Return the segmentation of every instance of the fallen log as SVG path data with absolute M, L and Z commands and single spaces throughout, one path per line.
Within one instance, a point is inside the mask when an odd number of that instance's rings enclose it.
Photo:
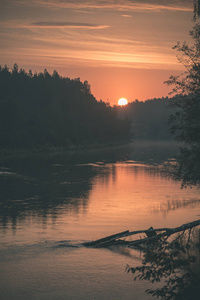
M 126 231 L 112 235 L 90 242 L 83 243 L 84 246 L 91 247 L 95 247 L 93 246 L 99 247 L 104 245 L 104 246 L 109 242 L 115 241 L 115 240 L 120 238 L 123 237 L 127 236 L 129 234 L 129 230 Z
M 129 230 L 102 238 L 94 241 L 90 242 L 83 243 L 83 246 L 89 247 L 93 247 L 97 248 L 102 247 L 107 247 L 116 245 L 120 245 L 130 247 L 138 247 L 142 244 L 151 243 L 160 239 L 164 237 L 168 237 L 178 232 L 184 231 L 200 225 L 200 219 L 198 220 L 184 224 L 178 227 L 172 228 L 161 228 L 155 229 L 151 226 L 148 230 L 144 230 L 134 231 L 130 232 Z M 147 237 L 138 239 L 133 241 L 125 241 L 120 238 L 127 237 L 134 235 L 139 234 L 141 233 L 145 233 Z M 157 233 L 157 232 L 161 232 L 162 233 Z
M 165 232 L 158 234 L 154 236 L 145 238 L 138 240 L 137 240 L 130 242 L 128 246 L 130 247 L 133 246 L 139 246 L 139 245 L 144 243 L 151 242 L 161 239 L 163 237 L 170 236 L 175 233 L 187 230 L 197 226 L 200 225 L 200 220 L 196 220 L 198 221 L 195 221 L 181 225 L 181 226 L 173 228 L 167 228 Z M 156 228 L 155 231 L 158 231 Z

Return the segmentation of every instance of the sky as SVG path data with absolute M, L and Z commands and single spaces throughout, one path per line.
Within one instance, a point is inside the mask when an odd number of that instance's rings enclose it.
M 193 26 L 193 0 L 91 0 L 0 0 L 0 65 L 12 68 L 15 63 L 26 71 L 41 72 L 46 68 L 50 74 L 56 69 L 60 75 L 71 78 L 78 78 L 82 81 L 87 80 L 91 86 L 91 91 L 97 100 L 102 100 L 113 105 L 117 104 L 119 98 L 124 97 L 130 102 L 136 99 L 142 101 L 149 99 L 167 96 L 172 88 L 162 83 L 172 75 L 180 74 L 184 69 L 177 59 L 177 52 L 171 48 L 178 42 L 190 41 L 189 31 Z

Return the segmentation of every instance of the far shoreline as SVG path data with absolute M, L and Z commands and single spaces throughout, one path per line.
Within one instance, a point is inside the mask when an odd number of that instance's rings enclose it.
M 115 147 L 123 147 L 128 145 L 132 142 L 128 142 L 127 141 L 123 142 L 116 142 L 102 143 L 98 143 L 83 145 L 72 145 L 64 147 L 58 146 L 47 146 L 27 148 L 18 148 L 14 149 L 4 148 L 0 148 L 0 161 L 15 158 L 38 156 L 49 155 L 47 156 L 52 156 L 60 154 L 81 152 L 98 151 Z
M 56 146 L 47 146 L 27 148 L 18 148 L 14 149 L 4 148 L 0 148 L 0 161 L 9 160 L 9 159 L 26 157 L 47 156 L 53 156 L 66 154 L 73 153 L 81 153 L 93 151 L 98 152 L 103 150 L 115 148 L 119 148 L 136 145 L 142 145 L 146 144 L 150 145 L 154 145 L 157 143 L 162 144 L 164 147 L 170 144 L 174 146 L 181 146 L 176 140 L 171 139 L 167 140 L 168 139 L 163 139 L 157 140 L 136 138 L 129 141 L 114 142 L 104 143 L 98 143 L 83 145 L 72 145 L 64 147 Z

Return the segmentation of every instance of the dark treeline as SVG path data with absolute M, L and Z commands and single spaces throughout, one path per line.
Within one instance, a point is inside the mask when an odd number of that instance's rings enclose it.
M 53 146 L 66 147 L 76 145 L 86 145 L 92 143 L 99 143 L 116 142 L 128 139 L 130 132 L 130 125 L 129 121 L 118 118 L 116 109 L 101 101 L 97 101 L 90 91 L 90 86 L 86 80 L 83 84 L 79 78 L 73 79 L 62 77 L 55 70 L 51 76 L 45 69 L 43 73 L 33 74 L 31 70 L 27 73 L 25 70 L 21 69 L 15 64 L 11 70 L 6 67 L 0 67 L 0 87 L 1 91 L 0 104 L 0 143 L 2 148 L 32 148 Z
M 170 127 L 169 120 L 170 116 L 175 110 L 170 104 L 174 100 L 167 97 L 165 98 L 156 98 L 148 100 L 143 102 L 136 100 L 123 107 L 118 108 L 120 118 L 124 119 L 128 119 L 131 121 L 132 129 L 132 136 L 136 138 L 149 139 L 171 139 L 173 138 L 170 132 Z

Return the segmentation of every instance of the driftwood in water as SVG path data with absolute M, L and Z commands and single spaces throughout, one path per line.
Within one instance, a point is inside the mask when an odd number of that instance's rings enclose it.
M 82 245 L 89 247 L 93 247 L 97 248 L 102 247 L 106 247 L 116 245 L 122 245 L 130 247 L 137 247 L 141 245 L 142 244 L 150 243 L 158 240 L 164 237 L 168 237 L 178 232 L 184 231 L 200 225 L 200 218 L 199 220 L 185 224 L 182 225 L 178 227 L 172 228 L 161 228 L 155 229 L 151 227 L 147 230 L 143 230 L 135 231 L 130 232 L 129 230 L 109 236 L 95 241 L 85 243 Z M 145 233 L 147 237 L 140 239 L 132 241 L 126 241 L 121 239 L 121 238 L 135 235 L 141 233 Z M 160 233 L 157 232 L 162 232 Z
M 129 246 L 139 246 L 139 245 L 144 243 L 151 242 L 155 241 L 167 236 L 168 237 L 175 233 L 187 230 L 197 226 L 200 225 L 200 220 L 198 220 L 196 221 L 181 225 L 181 226 L 173 228 L 166 228 L 164 232 L 161 233 L 151 237 L 149 237 L 142 239 L 133 241 L 129 243 Z M 155 231 L 158 231 L 156 228 Z
M 126 231 L 112 235 L 109 236 L 101 239 L 99 239 L 95 241 L 83 243 L 84 246 L 91 247 L 105 247 L 109 244 L 108 243 L 115 241 L 120 238 L 127 236 L 128 236 L 129 232 L 129 230 Z

